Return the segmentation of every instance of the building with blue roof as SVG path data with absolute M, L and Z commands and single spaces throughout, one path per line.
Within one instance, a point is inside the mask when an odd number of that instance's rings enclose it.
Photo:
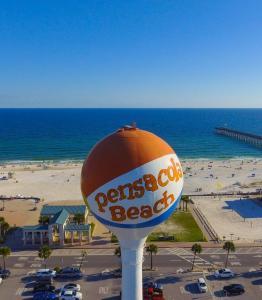
M 51 246 L 62 246 L 70 244 L 81 244 L 90 242 L 91 238 L 91 231 L 90 224 L 88 224 L 88 208 L 84 205 L 55 205 L 57 206 L 49 205 L 44 205 L 42 208 L 40 213 L 39 224 L 30 226 L 23 226 L 23 239 L 24 245 L 40 245 L 47 244 Z

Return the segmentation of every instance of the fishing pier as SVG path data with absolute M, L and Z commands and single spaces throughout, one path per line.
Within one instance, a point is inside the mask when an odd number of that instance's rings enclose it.
M 244 132 L 239 131 L 224 127 L 216 127 L 215 129 L 215 133 L 221 135 L 227 136 L 238 140 L 247 143 L 251 144 L 257 147 L 262 147 L 262 136 Z

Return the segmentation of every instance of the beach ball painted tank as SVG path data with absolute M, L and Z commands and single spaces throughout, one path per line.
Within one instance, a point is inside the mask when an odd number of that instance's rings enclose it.
M 84 200 L 89 207 L 93 215 L 102 223 L 114 229 L 130 229 L 137 230 L 140 228 L 150 228 L 159 224 L 168 218 L 179 204 L 183 185 L 183 174 L 180 162 L 174 151 L 164 140 L 150 132 L 142 130 L 132 126 L 126 126 L 106 137 L 95 145 L 83 164 L 81 178 L 81 188 Z

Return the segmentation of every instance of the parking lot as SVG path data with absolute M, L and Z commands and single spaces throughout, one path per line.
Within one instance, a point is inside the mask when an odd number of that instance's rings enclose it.
M 250 272 L 236 272 L 236 277 L 232 279 L 216 280 L 212 274 L 193 273 L 175 274 L 172 269 L 165 268 L 154 271 L 143 271 L 144 282 L 153 281 L 160 283 L 164 288 L 164 296 L 166 300 L 181 299 L 229 299 L 224 294 L 222 290 L 224 286 L 233 283 L 240 283 L 244 285 L 246 290 L 245 294 L 238 296 L 234 296 L 234 299 L 260 299 L 262 291 L 262 271 Z M 108 270 L 84 269 L 84 277 L 75 281 L 81 285 L 81 291 L 83 295 L 83 299 L 120 299 L 119 295 L 121 287 L 121 279 L 116 277 Z M 33 294 L 29 284 L 33 279 L 30 275 L 26 275 L 21 269 L 20 272 L 13 273 L 11 277 L 5 280 L 0 287 L 0 291 L 1 299 L 32 299 Z M 200 293 L 197 286 L 196 282 L 199 277 L 204 277 L 208 287 L 208 293 Z M 72 280 L 55 280 L 54 285 L 58 288 L 62 287 L 65 283 L 72 282 Z

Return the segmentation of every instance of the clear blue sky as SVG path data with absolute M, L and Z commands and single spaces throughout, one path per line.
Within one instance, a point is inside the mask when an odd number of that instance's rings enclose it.
M 0 107 L 262 107 L 262 1 L 243 0 L 208 0 L 181 1 L 155 0 L 141 1 L 129 0 L 84 1 L 48 0 L 0 0 Z

